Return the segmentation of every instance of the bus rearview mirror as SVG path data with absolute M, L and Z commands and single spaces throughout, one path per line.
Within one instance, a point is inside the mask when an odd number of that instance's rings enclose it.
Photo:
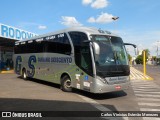
M 124 45 L 129 45 L 134 47 L 135 55 L 139 54 L 138 53 L 138 50 L 136 45 L 134 44 L 128 43 L 124 43 Z
M 138 47 L 134 44 L 128 43 L 124 43 L 124 45 L 129 45 L 135 47 L 133 48 L 137 48 Z
M 100 49 L 99 45 L 95 42 L 93 42 L 93 46 L 95 54 L 95 58 L 97 61 L 100 53 Z

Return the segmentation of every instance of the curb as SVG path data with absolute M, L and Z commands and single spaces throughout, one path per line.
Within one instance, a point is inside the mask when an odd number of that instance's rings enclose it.
M 0 74 L 13 74 L 14 72 L 14 70 L 11 70 L 7 71 L 1 71 Z

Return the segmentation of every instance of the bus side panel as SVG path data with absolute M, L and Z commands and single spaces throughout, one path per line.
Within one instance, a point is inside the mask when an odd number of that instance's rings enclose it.
M 14 66 L 14 70 L 16 74 L 21 75 L 22 75 L 22 69 L 25 68 L 26 70 L 27 64 L 26 66 L 27 62 L 27 58 L 26 60 L 27 56 L 23 54 L 24 55 L 20 54 L 14 54 L 13 56 Z
M 89 75 L 86 73 L 76 65 L 74 63 L 73 68 L 73 69 L 71 73 L 72 79 L 72 87 L 78 89 L 80 89 L 86 91 L 91 92 L 91 91 L 93 84 L 93 77 Z
M 59 54 L 53 53 L 40 53 L 34 54 L 35 53 L 31 54 L 20 54 L 14 55 L 15 65 L 15 71 L 19 70 L 19 69 L 19 65 L 21 69 L 19 74 L 21 74 L 22 69 L 25 68 L 27 72 L 27 76 L 29 77 L 38 79 L 48 81 L 55 83 L 60 83 L 60 77 L 64 71 L 68 71 L 73 68 L 72 67 L 71 65 L 72 63 L 72 59 L 74 58 L 70 57 L 72 56 Z M 16 67 L 17 65 L 18 67 Z
M 74 58 L 73 56 L 59 54 L 53 53 L 38 53 L 36 54 L 18 54 L 14 55 L 15 68 L 15 72 L 18 74 L 17 70 L 18 70 L 20 75 L 21 75 L 22 69 L 25 68 L 27 72 L 27 76 L 29 77 L 38 79 L 55 83 L 60 84 L 61 75 L 64 73 L 67 73 L 71 78 L 72 83 L 72 87 L 75 88 L 91 92 L 91 88 L 93 85 L 93 77 L 92 77 L 87 74 L 77 66 L 75 65 Z M 19 69 L 18 67 L 20 67 L 20 71 Z

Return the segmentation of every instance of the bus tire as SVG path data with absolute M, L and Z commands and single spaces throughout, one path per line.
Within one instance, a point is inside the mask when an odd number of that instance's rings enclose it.
M 24 80 L 28 80 L 27 79 L 26 69 L 23 69 L 22 72 L 22 77 Z
M 71 84 L 71 80 L 68 76 L 64 76 L 62 79 L 61 83 L 61 87 L 62 91 L 67 92 L 71 92 L 72 90 Z

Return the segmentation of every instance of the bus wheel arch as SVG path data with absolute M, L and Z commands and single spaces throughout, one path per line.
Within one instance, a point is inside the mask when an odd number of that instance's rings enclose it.
M 27 80 L 27 75 L 26 68 L 23 67 L 22 72 L 22 74 L 21 75 L 24 80 Z
M 67 73 L 63 73 L 61 76 L 60 81 L 61 89 L 66 92 L 71 92 L 72 91 L 71 82 L 71 78 Z

